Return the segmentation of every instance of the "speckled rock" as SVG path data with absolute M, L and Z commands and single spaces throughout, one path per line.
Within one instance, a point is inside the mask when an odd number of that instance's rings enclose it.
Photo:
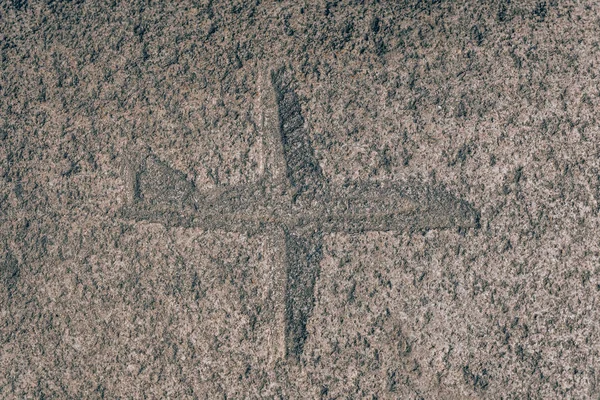
M 0 2 L 0 398 L 319 398 L 420 399 L 489 398 L 500 399 L 599 398 L 600 322 L 600 128 L 597 116 L 600 105 L 600 8 L 595 1 L 277 1 L 184 1 L 180 2 L 9 0 Z M 151 185 L 147 199 L 168 200 L 175 217 L 194 208 L 193 191 L 217 192 L 239 186 L 260 187 L 265 162 L 264 122 L 288 100 L 312 148 L 314 164 L 331 187 L 347 187 L 356 181 L 382 185 L 412 182 L 447 194 L 476 212 L 477 224 L 422 225 L 417 229 L 359 232 L 326 232 L 318 238 L 310 280 L 311 301 L 295 335 L 303 337 L 292 358 L 277 353 L 286 322 L 280 280 L 282 262 L 273 231 L 260 229 L 249 233 L 129 216 L 122 211 L 136 198 L 127 168 L 133 151 L 151 152 L 164 179 L 181 179 L 170 187 L 186 194 L 186 202 Z M 280 88 L 273 107 L 264 101 L 264 73 L 284 67 L 292 89 Z

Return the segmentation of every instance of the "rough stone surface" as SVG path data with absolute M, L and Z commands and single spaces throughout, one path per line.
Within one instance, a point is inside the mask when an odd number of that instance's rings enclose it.
M 594 1 L 419 1 L 379 2 L 339 1 L 254 2 L 240 1 L 125 2 L 9 0 L 0 2 L 0 398 L 407 398 L 597 398 L 600 394 L 600 241 L 600 127 L 596 117 L 600 106 L 600 7 Z M 318 273 L 310 271 L 312 300 L 305 326 L 296 327 L 303 343 L 292 358 L 272 354 L 286 325 L 280 288 L 283 238 L 267 228 L 244 232 L 186 222 L 202 200 L 196 193 L 219 193 L 240 186 L 259 187 L 271 149 L 264 145 L 265 121 L 281 115 L 285 103 L 296 117 L 279 130 L 302 131 L 312 146 L 298 145 L 331 187 L 350 187 L 353 181 L 384 185 L 414 183 L 462 201 L 478 213 L 478 226 L 352 232 L 327 232 L 319 237 Z M 264 98 L 265 71 L 284 71 L 286 83 L 274 78 L 274 110 Z M 126 212 L 136 201 L 171 212 L 168 219 Z M 143 151 L 151 152 L 136 186 L 130 166 Z M 310 186 L 295 164 L 287 164 L 299 194 Z M 284 151 L 294 151 L 294 143 L 283 143 Z

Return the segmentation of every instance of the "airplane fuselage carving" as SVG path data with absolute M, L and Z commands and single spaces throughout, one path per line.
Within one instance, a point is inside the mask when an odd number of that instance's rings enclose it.
M 187 200 L 177 206 L 140 196 L 135 209 L 129 210 L 129 215 L 170 225 L 195 227 L 252 233 L 261 232 L 266 225 L 278 225 L 289 229 L 320 230 L 325 233 L 334 232 L 393 231 L 445 228 L 455 226 L 471 227 L 476 225 L 476 216 L 466 203 L 448 198 L 446 202 L 439 201 L 440 196 L 447 196 L 444 192 L 417 193 L 414 186 L 362 184 L 336 190 L 335 194 L 321 195 L 308 202 L 299 203 L 294 200 L 296 192 L 283 185 L 268 186 L 260 183 L 256 184 L 219 190 L 206 194 L 195 192 L 182 196 Z M 420 199 L 413 199 L 420 194 Z

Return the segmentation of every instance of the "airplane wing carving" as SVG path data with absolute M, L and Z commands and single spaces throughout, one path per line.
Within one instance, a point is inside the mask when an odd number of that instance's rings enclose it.
M 322 256 L 322 232 L 315 232 L 308 234 L 301 234 L 287 231 L 285 235 L 287 268 L 287 279 L 285 291 L 285 313 L 284 320 L 285 356 L 297 359 L 301 356 L 307 335 L 307 323 L 312 313 L 314 302 L 314 289 L 319 273 Z
M 325 179 L 310 142 L 309 135 L 305 128 L 298 97 L 293 89 L 291 79 L 286 69 L 282 68 L 271 73 L 272 85 L 275 92 L 275 97 L 277 105 L 279 138 L 283 152 L 286 170 L 286 174 L 290 184 L 296 192 L 296 197 L 305 193 L 312 196 L 322 194 L 325 189 Z

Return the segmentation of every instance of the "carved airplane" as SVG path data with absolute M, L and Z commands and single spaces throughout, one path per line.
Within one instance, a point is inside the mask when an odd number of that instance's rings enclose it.
M 290 73 L 283 68 L 263 74 L 259 83 L 262 113 L 260 124 L 263 137 L 263 153 L 262 178 L 254 184 L 218 188 L 210 191 L 198 191 L 182 172 L 173 169 L 148 152 L 132 153 L 127 165 L 127 179 L 132 194 L 130 204 L 123 208 L 124 218 L 162 223 L 167 226 L 199 227 L 205 229 L 267 234 L 271 245 L 276 248 L 273 300 L 277 303 L 279 331 L 274 343 L 276 358 L 300 359 L 307 334 L 307 323 L 313 308 L 313 294 L 321 260 L 323 235 L 332 232 L 347 232 L 421 230 L 457 227 L 468 228 L 478 226 L 478 214 L 466 203 L 440 189 L 426 188 L 418 184 L 393 184 L 357 183 L 335 188 L 329 186 L 316 159 L 305 128 L 299 101 L 293 89 Z

